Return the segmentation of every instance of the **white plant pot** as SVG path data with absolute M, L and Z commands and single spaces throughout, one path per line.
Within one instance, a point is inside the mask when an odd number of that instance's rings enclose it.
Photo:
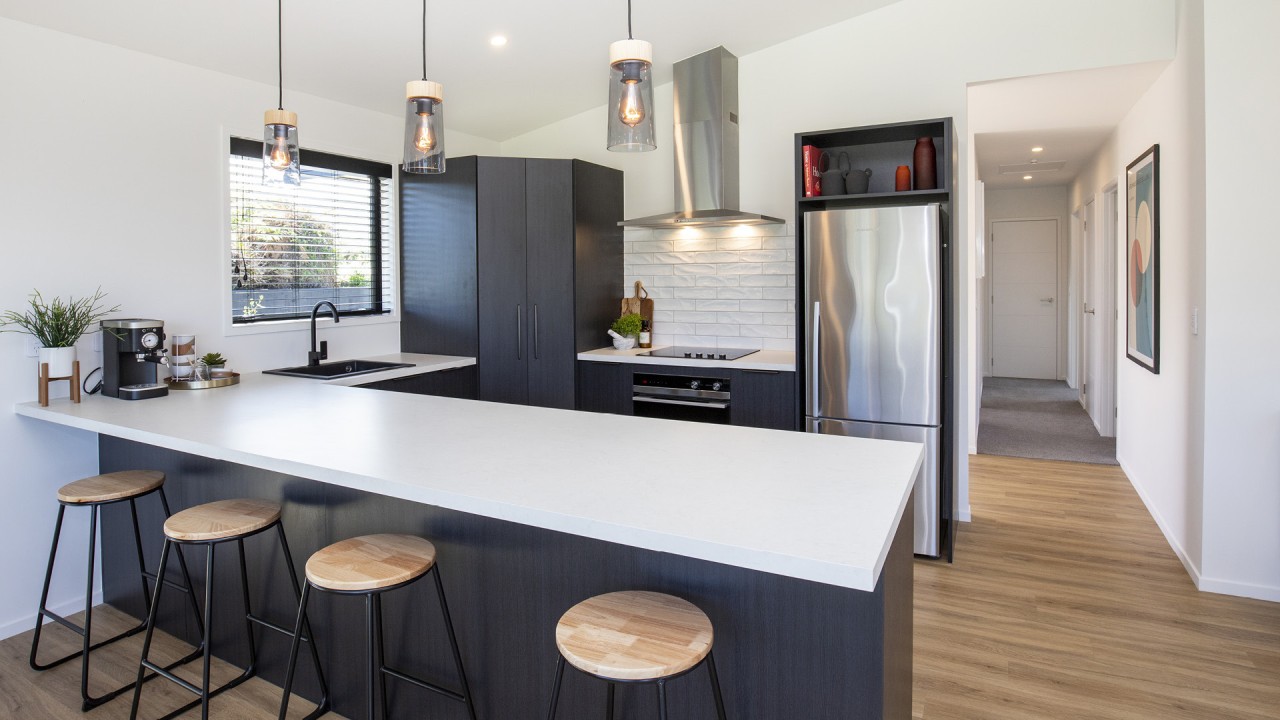
M 38 363 L 43 364 L 47 363 L 49 367 L 49 378 L 71 377 L 73 373 L 73 366 L 76 359 L 76 348 L 72 346 L 51 348 L 41 347 L 38 352 Z M 39 365 L 37 365 L 37 376 L 39 373 Z

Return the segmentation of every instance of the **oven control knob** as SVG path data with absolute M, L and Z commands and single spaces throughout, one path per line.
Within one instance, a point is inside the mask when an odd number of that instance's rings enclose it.
M 689 384 L 690 389 L 694 390 L 698 390 L 701 386 L 701 382 L 697 380 L 692 380 Z
M 710 388 L 714 391 L 720 391 L 722 388 L 722 383 L 720 382 L 714 382 Z
M 718 358 L 722 360 L 727 360 L 727 354 L 722 353 L 718 355 Z
M 692 352 L 684 352 L 683 354 L 685 358 L 690 358 L 694 355 L 693 354 Z

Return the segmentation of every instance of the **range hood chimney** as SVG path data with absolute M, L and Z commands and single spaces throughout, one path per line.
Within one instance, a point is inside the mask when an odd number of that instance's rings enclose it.
M 675 212 L 619 222 L 622 227 L 661 228 L 777 224 L 784 221 L 777 218 L 741 211 L 739 203 L 738 59 L 721 46 L 674 64 L 674 108 Z

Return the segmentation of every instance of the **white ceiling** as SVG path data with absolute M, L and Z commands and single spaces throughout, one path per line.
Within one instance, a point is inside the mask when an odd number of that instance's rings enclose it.
M 978 176 L 990 189 L 1060 185 L 1069 184 L 1103 145 L 1108 137 L 1165 68 L 1168 62 L 1154 62 L 1021 78 L 977 84 L 968 89 L 968 124 L 974 134 Z M 1061 171 L 1050 173 L 1032 173 L 1033 179 L 1025 182 L 1022 175 L 999 175 L 999 165 L 1029 163 L 1033 158 L 1041 162 L 1064 161 L 1065 165 Z M 1043 153 L 1031 153 L 1031 147 L 1044 147 Z
M 606 98 L 608 43 L 626 37 L 626 0 L 488 0 L 428 0 L 428 77 L 445 83 L 450 127 L 487 138 L 504 140 L 602 104 Z M 6 17 L 272 85 L 276 82 L 276 3 L 269 0 L 0 0 L 0 15 Z M 417 0 L 287 0 L 284 5 L 286 107 L 291 89 L 386 113 L 402 113 L 404 83 L 421 75 L 421 2 Z M 656 81 L 670 80 L 671 63 L 720 44 L 740 56 L 897 1 L 884 0 L 634 0 L 634 34 L 654 44 Z M 498 32 L 510 37 L 506 48 L 491 48 L 487 39 Z

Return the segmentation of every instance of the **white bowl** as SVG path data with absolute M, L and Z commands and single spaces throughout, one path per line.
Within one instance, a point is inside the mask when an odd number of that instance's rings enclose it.
M 178 379 L 186 379 L 191 376 L 193 369 L 192 365 L 186 364 L 181 365 L 170 365 L 170 372 L 172 377 Z
M 635 338 L 629 337 L 623 338 L 613 338 L 613 345 L 616 350 L 628 350 L 633 348 L 636 342 Z

